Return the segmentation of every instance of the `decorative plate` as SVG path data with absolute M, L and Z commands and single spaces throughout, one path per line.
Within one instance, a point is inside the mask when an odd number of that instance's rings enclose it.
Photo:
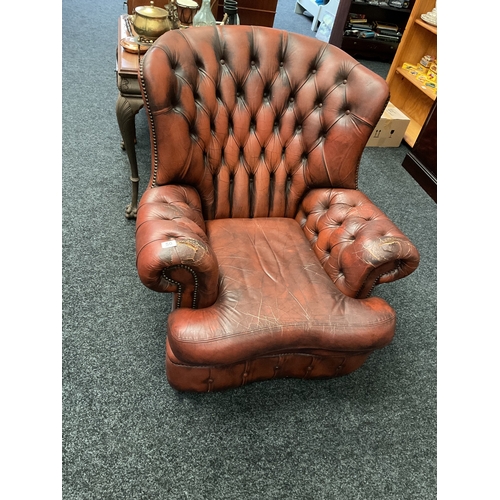
M 149 48 L 152 44 L 142 43 L 142 41 L 139 45 L 137 37 L 125 37 L 120 40 L 120 44 L 126 52 L 137 54 L 138 53 L 144 54 Z
M 427 14 L 421 14 L 421 18 L 427 23 L 433 26 L 437 27 L 437 18 L 438 17 Z

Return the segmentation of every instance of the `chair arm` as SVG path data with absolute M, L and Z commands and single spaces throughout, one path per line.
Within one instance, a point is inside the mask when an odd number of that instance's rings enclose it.
M 173 292 L 176 297 L 173 307 L 183 307 L 202 308 L 213 304 L 217 298 L 219 273 L 217 259 L 209 243 L 205 230 L 205 224 L 201 211 L 201 204 L 198 194 L 193 188 L 180 186 L 166 185 L 147 190 L 141 199 L 137 212 L 136 229 L 136 263 L 140 279 L 148 288 L 160 292 Z
M 342 292 L 351 297 L 360 298 L 367 298 L 377 284 L 391 282 L 409 275 L 418 267 L 420 258 L 417 250 L 411 242 L 383 212 L 379 209 L 360 191 L 345 189 L 317 189 L 309 192 L 301 204 L 296 219 L 301 225 L 313 249 L 326 271 Z

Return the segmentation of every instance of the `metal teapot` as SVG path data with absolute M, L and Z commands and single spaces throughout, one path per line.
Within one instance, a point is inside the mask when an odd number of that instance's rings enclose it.
M 173 28 L 169 19 L 167 10 L 154 6 L 154 0 L 151 1 L 149 6 L 139 6 L 135 7 L 134 12 L 130 17 L 132 23 L 135 31 L 142 39 L 149 41 L 153 41 L 166 32 Z

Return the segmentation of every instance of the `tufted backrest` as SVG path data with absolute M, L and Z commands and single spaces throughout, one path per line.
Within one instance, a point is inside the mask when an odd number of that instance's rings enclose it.
M 388 100 L 388 87 L 385 81 L 339 49 L 316 39 L 271 28 L 243 26 L 201 27 L 170 31 L 161 36 L 145 55 L 141 67 L 141 86 L 151 130 L 152 172 L 149 187 L 171 184 L 191 185 L 199 191 L 205 218 L 286 216 L 295 217 L 300 202 L 310 189 L 321 187 L 356 188 L 358 164 L 364 147 Z

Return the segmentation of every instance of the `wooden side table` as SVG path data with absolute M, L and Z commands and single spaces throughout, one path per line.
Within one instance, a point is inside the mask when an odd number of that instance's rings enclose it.
M 139 76 L 140 59 L 142 55 L 126 52 L 119 42 L 125 37 L 132 36 L 130 23 L 127 23 L 128 14 L 122 14 L 118 20 L 118 39 L 116 65 L 117 86 L 119 91 L 116 107 L 116 115 L 122 139 L 122 148 L 126 151 L 131 168 L 132 196 L 131 203 L 126 207 L 125 216 L 130 219 L 135 219 L 137 211 L 139 180 L 135 146 L 136 137 L 135 116 L 143 106 L 143 101 L 140 89 Z

